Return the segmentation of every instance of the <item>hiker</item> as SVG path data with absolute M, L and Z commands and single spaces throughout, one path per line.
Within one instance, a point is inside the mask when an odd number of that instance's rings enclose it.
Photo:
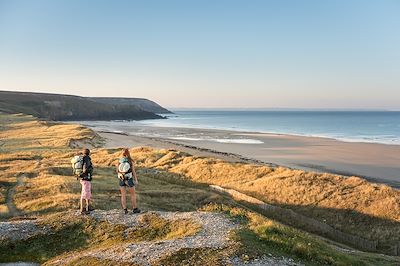
M 86 214 L 90 212 L 88 211 L 94 210 L 90 207 L 91 193 L 91 183 L 93 172 L 93 167 L 90 156 L 90 150 L 86 148 L 82 152 L 78 154 L 71 160 L 75 175 L 80 181 L 82 188 L 81 193 L 80 206 L 80 210 L 81 214 Z M 85 209 L 84 207 L 85 204 Z
M 119 179 L 119 183 L 121 194 L 121 204 L 125 214 L 128 214 L 128 210 L 126 204 L 126 190 L 127 188 L 130 194 L 133 211 L 133 213 L 140 213 L 140 209 L 137 208 L 135 188 L 138 184 L 138 180 L 133 163 L 133 161 L 128 148 L 123 149 L 122 158 L 120 158 L 117 167 L 117 174 Z

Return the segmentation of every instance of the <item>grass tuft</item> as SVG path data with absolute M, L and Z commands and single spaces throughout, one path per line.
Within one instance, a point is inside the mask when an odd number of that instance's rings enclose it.
M 181 238 L 195 234 L 201 229 L 200 225 L 190 220 L 186 219 L 172 220 L 172 221 L 164 219 L 158 215 L 154 213 L 148 213 L 141 216 L 140 227 L 133 230 L 129 232 L 128 237 L 130 239 L 134 239 L 135 242 L 142 241 L 148 241 L 163 240 Z

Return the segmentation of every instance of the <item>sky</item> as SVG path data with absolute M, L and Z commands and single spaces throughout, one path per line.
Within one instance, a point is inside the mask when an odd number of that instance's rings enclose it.
M 262 0 L 192 0 L 129 1 L 51 0 L 0 0 L 0 90 L 11 90 L 61 93 L 88 96 L 141 97 L 153 100 L 166 107 L 177 108 L 367 108 L 400 109 L 400 1 L 388 0 L 278 0 L 274 1 Z

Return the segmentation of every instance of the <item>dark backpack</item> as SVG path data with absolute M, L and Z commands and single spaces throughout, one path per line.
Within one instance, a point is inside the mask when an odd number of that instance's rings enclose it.
M 90 181 L 92 180 L 93 172 L 93 165 L 90 157 L 86 155 L 86 156 L 83 157 L 82 173 L 80 174 L 80 178 L 83 180 Z M 86 171 L 84 172 L 83 170 L 85 169 Z

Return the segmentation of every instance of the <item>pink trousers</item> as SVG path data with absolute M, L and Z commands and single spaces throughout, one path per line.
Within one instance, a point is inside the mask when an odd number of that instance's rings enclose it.
M 81 199 L 91 199 L 91 182 L 89 181 L 84 180 L 80 180 L 80 182 L 82 186 Z

